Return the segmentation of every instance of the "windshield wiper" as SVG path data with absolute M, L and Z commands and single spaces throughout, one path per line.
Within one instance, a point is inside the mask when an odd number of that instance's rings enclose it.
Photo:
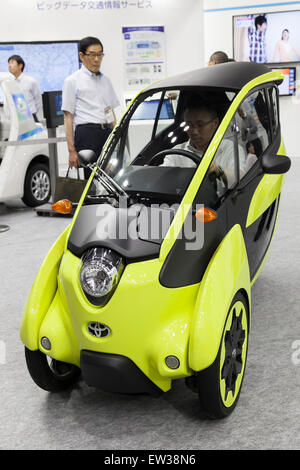
M 98 172 L 100 172 L 99 178 L 101 179 L 101 175 L 103 179 L 107 179 L 109 184 L 117 191 L 119 195 L 127 198 L 129 197 L 126 191 L 117 183 L 102 169 L 98 167 L 96 170 L 95 174 L 98 175 Z
M 91 169 L 95 174 L 95 175 L 104 187 L 107 190 L 111 193 L 115 194 L 116 195 L 124 197 L 128 199 L 130 197 L 129 196 L 125 190 L 117 183 L 102 169 L 96 166 L 97 165 L 88 164 L 87 167 Z
M 130 197 L 125 190 L 117 183 L 101 168 L 95 163 L 91 163 L 95 157 L 95 153 L 91 150 L 82 150 L 78 152 L 78 157 L 79 161 L 82 166 L 90 169 L 94 174 L 107 191 L 115 195 L 124 197 L 128 199 Z

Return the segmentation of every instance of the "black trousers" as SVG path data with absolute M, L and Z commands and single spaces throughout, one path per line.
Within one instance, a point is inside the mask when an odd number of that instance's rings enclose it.
M 75 147 L 77 152 L 81 150 L 93 150 L 96 155 L 95 162 L 100 155 L 103 147 L 107 139 L 111 132 L 111 129 L 103 129 L 99 126 L 95 126 L 87 124 L 83 125 L 76 126 L 74 140 Z M 84 175 L 86 179 L 88 179 L 92 171 L 84 167 Z

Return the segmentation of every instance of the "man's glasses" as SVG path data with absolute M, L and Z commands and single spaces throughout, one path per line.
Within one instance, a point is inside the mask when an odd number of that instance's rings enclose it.
M 105 54 L 103 53 L 88 53 L 84 54 L 84 55 L 91 58 L 95 58 L 100 57 L 98 58 L 103 58 Z
M 183 130 L 187 131 L 189 129 L 196 129 L 194 128 L 200 129 L 204 127 L 213 122 L 216 118 L 215 116 L 214 118 L 206 122 L 199 122 L 195 124 L 187 123 L 186 124 L 186 128 Z

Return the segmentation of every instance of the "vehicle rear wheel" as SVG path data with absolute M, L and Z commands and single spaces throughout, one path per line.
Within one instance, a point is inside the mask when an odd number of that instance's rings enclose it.
M 247 356 L 248 340 L 248 305 L 242 293 L 238 292 L 235 296 L 229 309 L 217 357 L 211 366 L 197 374 L 197 385 L 200 402 L 204 411 L 210 418 L 217 419 L 227 417 L 234 409 L 238 401 L 244 376 Z
M 80 369 L 74 365 L 56 360 L 46 355 L 39 350 L 32 351 L 25 347 L 25 357 L 28 370 L 35 383 L 41 388 L 50 392 L 60 392 L 72 386 L 77 380 L 80 374 Z
M 29 167 L 25 176 L 23 201 L 27 206 L 31 207 L 35 207 L 41 205 L 45 203 L 49 200 L 51 192 L 50 175 L 48 166 L 44 163 L 38 162 Z

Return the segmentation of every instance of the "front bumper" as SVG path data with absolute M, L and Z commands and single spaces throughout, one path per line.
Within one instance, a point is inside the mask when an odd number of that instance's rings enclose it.
M 158 396 L 162 393 L 161 389 L 154 385 L 152 381 L 135 365 L 133 361 L 124 356 L 113 354 L 102 353 L 83 350 L 81 353 L 80 367 L 84 381 L 89 385 L 100 389 L 107 392 L 114 392 L 128 394 L 148 394 Z

